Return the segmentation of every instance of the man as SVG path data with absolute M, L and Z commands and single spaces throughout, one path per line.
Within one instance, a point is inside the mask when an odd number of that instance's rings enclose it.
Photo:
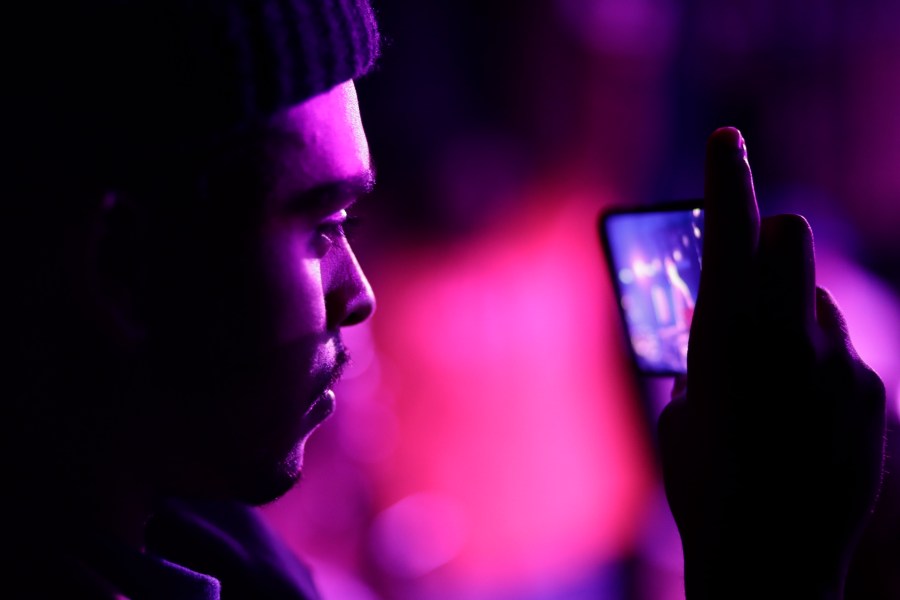
M 293 486 L 301 475 L 303 443 L 334 407 L 333 386 L 347 360 L 339 330 L 367 319 L 375 307 L 372 292 L 341 229 L 349 205 L 372 186 L 373 175 L 352 81 L 370 69 L 378 48 L 372 9 L 363 0 L 98 0 L 80 3 L 52 1 L 19 5 L 6 14 L 3 56 L 5 135 L 4 304 L 3 503 L 9 517 L 5 539 L 16 555 L 4 564 L 5 597 L 184 598 L 316 598 L 308 573 L 249 507 L 274 500 Z M 835 577 L 877 487 L 879 409 L 877 380 L 855 357 L 828 296 L 819 296 L 818 333 L 813 319 L 809 244 L 797 220 L 779 221 L 760 238 L 751 183 L 734 130 L 722 130 L 712 138 L 706 264 L 692 339 L 687 400 L 674 402 L 663 423 L 668 492 L 685 542 L 690 597 L 736 597 L 743 589 L 741 561 L 775 549 L 772 576 L 789 574 L 782 538 L 790 551 L 823 550 L 786 590 L 811 587 L 824 599 L 840 589 Z M 745 461 L 752 431 L 767 433 L 770 422 L 753 417 L 754 428 L 720 429 L 718 406 L 771 407 L 763 395 L 773 390 L 787 427 L 760 464 Z M 802 416 L 788 402 L 829 399 L 822 434 L 830 461 L 808 473 L 792 458 L 805 449 Z M 770 324 L 759 316 L 785 317 L 764 330 L 803 358 L 796 370 L 753 361 L 766 352 L 754 329 L 733 328 L 734 323 Z M 795 516 L 813 493 L 828 492 L 822 505 L 794 536 L 775 508 L 786 505 Z M 771 471 L 795 503 L 754 493 Z M 735 404 L 720 402 L 751 377 L 756 378 Z M 760 264 L 777 278 L 753 284 Z M 756 256 L 763 240 L 774 241 L 765 261 Z
M 301 476 L 304 441 L 335 407 L 334 385 L 348 359 L 339 331 L 367 319 L 374 309 L 373 293 L 341 229 L 353 201 L 370 190 L 374 179 L 353 81 L 370 70 L 379 50 L 372 8 L 363 0 L 202 0 L 98 0 L 89 2 L 23 3 L 6 14 L 4 115 L 10 120 L 6 135 L 4 291 L 4 503 L 10 523 L 6 538 L 16 554 L 4 567 L 5 597 L 217 598 L 220 587 L 230 597 L 315 598 L 308 574 L 248 506 L 270 502 L 289 490 Z

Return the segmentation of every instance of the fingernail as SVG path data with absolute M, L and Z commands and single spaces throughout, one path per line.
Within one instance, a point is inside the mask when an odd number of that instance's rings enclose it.
M 743 136 L 737 128 L 728 126 L 729 127 L 721 127 L 715 130 L 709 141 L 723 151 L 727 152 L 737 150 L 739 158 L 746 159 L 747 155 L 746 148 L 746 144 Z
M 738 148 L 744 158 L 748 157 L 747 156 L 747 149 L 745 139 L 739 129 L 735 129 L 738 139 Z

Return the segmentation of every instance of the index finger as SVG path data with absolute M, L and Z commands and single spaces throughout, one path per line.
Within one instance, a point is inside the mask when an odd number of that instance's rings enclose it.
M 738 307 L 749 300 L 748 290 L 752 276 L 752 265 L 759 243 L 760 218 L 744 139 L 738 129 L 731 127 L 723 127 L 714 131 L 707 140 L 704 191 L 704 228 L 703 259 L 699 290 L 708 307 L 711 302 L 720 307 Z

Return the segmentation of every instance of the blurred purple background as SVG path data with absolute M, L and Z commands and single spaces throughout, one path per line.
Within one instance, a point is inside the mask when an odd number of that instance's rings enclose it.
M 746 137 L 762 213 L 798 212 L 807 216 L 815 232 L 819 283 L 832 289 L 847 316 L 857 350 L 887 382 L 893 444 L 900 384 L 900 53 L 900 4 L 881 0 L 720 1 L 712 0 L 375 0 L 387 41 L 379 70 L 358 84 L 361 106 L 379 177 L 378 193 L 359 210 L 365 222 L 354 243 L 378 296 L 379 309 L 368 324 L 346 331 L 355 362 L 339 391 L 338 410 L 308 444 L 305 482 L 265 512 L 313 567 L 327 600 L 667 600 L 683 598 L 679 543 L 659 485 L 652 426 L 671 381 L 637 381 L 629 367 L 594 224 L 602 206 L 702 195 L 702 163 L 705 138 L 719 125 L 737 125 Z M 892 472 L 848 583 L 847 598 L 900 598 L 900 566 L 897 479 Z

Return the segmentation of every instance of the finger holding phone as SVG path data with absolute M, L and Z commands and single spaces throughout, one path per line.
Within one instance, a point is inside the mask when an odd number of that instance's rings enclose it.
M 672 399 L 660 416 L 658 433 L 666 495 L 682 539 L 687 599 L 765 597 L 841 598 L 849 557 L 871 511 L 879 488 L 883 461 L 885 392 L 880 378 L 856 354 L 840 311 L 830 293 L 816 286 L 813 236 L 807 221 L 797 214 L 760 218 L 744 140 L 735 128 L 720 128 L 707 141 L 704 200 L 705 222 L 702 264 L 687 353 L 687 375 L 677 375 Z

